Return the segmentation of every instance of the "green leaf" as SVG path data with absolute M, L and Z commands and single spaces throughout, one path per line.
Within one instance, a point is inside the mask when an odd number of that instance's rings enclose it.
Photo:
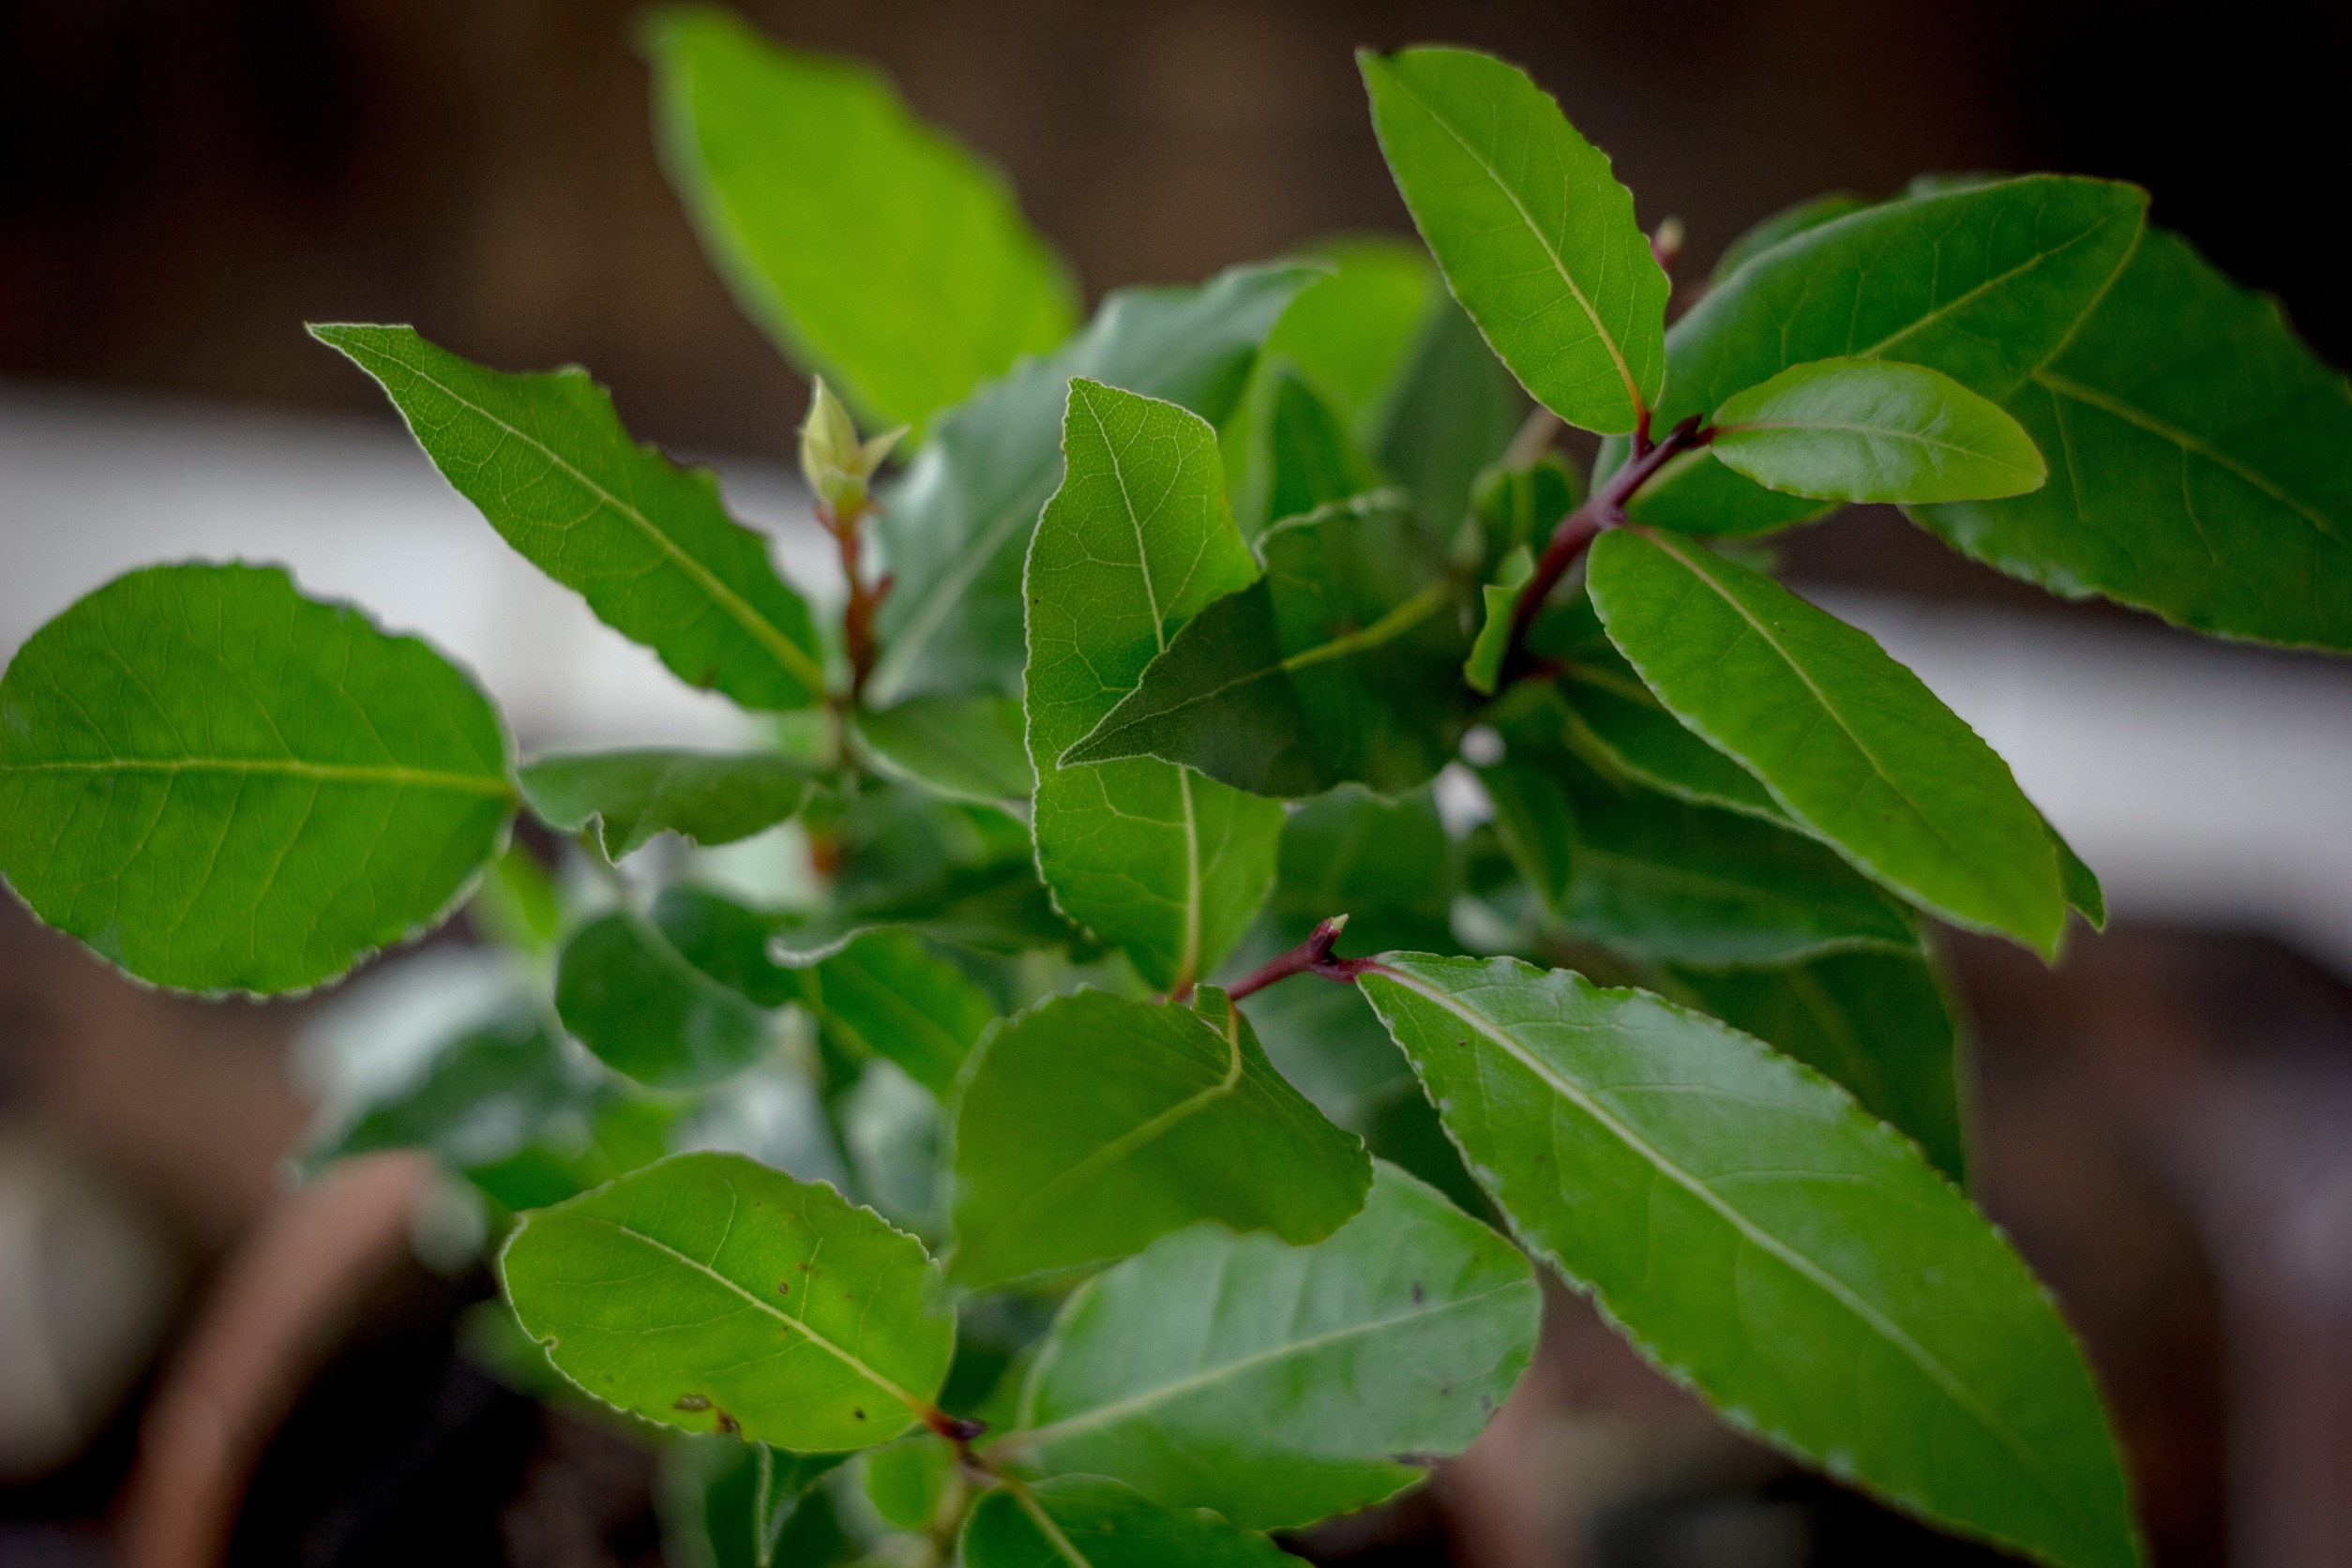
M 1664 314 L 1669 285 L 1635 220 L 1633 197 L 1612 175 L 1609 160 L 1576 131 L 1551 98 L 1517 69 L 1490 56 L 1463 50 L 1423 48 L 1386 56 L 1358 53 L 1381 145 L 1404 198 L 1451 287 L 1503 361 L 1536 399 L 1571 424 L 1606 433 L 1632 431 L 1640 414 L 1657 400 L 1665 371 Z
M 1896 893 L 1966 927 L 2005 932 L 2049 957 L 2065 925 L 2056 858 L 2038 815 L 2001 760 L 1913 675 L 1866 635 L 1797 598 L 1769 579 L 1680 538 L 1618 529 L 1604 535 L 1590 553 L 1589 591 L 1609 635 L 1670 712 L 1760 777 L 1786 813 Z
M 1937 371 L 1897 362 L 1847 357 L 1799 364 L 1727 400 L 1717 412 L 1711 449 L 1720 462 L 1772 490 L 1819 500 L 1919 503 L 2013 496 L 2040 488 L 2047 476 L 2046 463 L 2022 427 L 2002 409 Z
M 674 1548 L 673 1533 L 685 1535 L 695 1554 L 686 1560 L 696 1568 L 814 1568 L 847 1558 L 844 1541 L 821 1484 L 849 1457 L 839 1454 L 800 1455 L 721 1436 L 686 1439 L 668 1445 L 662 1455 L 664 1546 Z
M 1535 560 L 1525 543 L 1514 546 L 1499 566 L 1495 580 L 1483 586 L 1484 622 L 1462 671 L 1464 682 L 1474 690 L 1488 696 L 1495 694 L 1507 653 L 1520 591 L 1533 575 Z
M 995 1016 L 995 1005 L 957 966 L 933 955 L 912 933 L 899 929 L 868 930 L 802 972 L 802 1000 L 853 1061 L 870 1053 L 890 1060 L 943 1100 L 950 1094 L 967 1055 Z
M 1381 468 L 1410 491 L 1427 537 L 1441 546 L 1449 545 L 1460 527 L 1480 474 L 1504 457 L 1530 407 L 1524 394 L 1469 318 L 1449 295 L 1436 301 L 1369 448 Z
M 1298 294 L 1264 342 L 1263 358 L 1270 365 L 1290 364 L 1340 415 L 1359 444 L 1372 445 L 1411 364 L 1431 310 L 1444 298 L 1440 279 L 1425 249 L 1417 243 L 1382 234 L 1342 238 L 1311 247 L 1301 258 L 1334 269 Z
M 1026 354 L 1052 351 L 1076 324 L 1077 292 L 1060 258 L 1027 226 L 1002 173 L 912 114 L 886 80 L 866 64 L 776 46 L 725 11 L 699 8 L 660 14 L 646 38 L 656 64 L 656 123 L 666 168 L 714 261 L 746 310 L 801 366 L 826 373 L 873 425 L 917 424 Z
M 1260 503 L 1240 519 L 1247 535 L 1259 535 L 1269 524 L 1311 513 L 1327 503 L 1338 502 L 1380 487 L 1384 478 L 1358 445 L 1340 414 L 1289 365 L 1278 363 L 1272 373 L 1267 400 L 1265 447 L 1266 493 Z
M 1199 1008 L 1134 1002 L 1090 990 L 1053 998 L 1010 1019 L 980 1044 L 967 1071 L 957 1124 L 954 1280 L 972 1288 L 1117 1259 L 1182 1227 L 1212 1217 L 1242 1229 L 1267 1229 L 1296 1244 L 1320 1240 L 1359 1209 L 1371 1175 L 1362 1143 L 1335 1128 L 1273 1070 L 1244 1018 L 1214 988 L 1203 988 Z
M 955 1450 L 934 1433 L 919 1431 L 863 1457 L 864 1489 L 875 1511 L 887 1525 L 908 1532 L 927 1533 L 938 1521 L 957 1475 Z M 957 1512 L 960 1512 L 960 1497 L 957 1499 Z M 951 1513 L 946 1522 L 956 1522 Z
M 519 779 L 533 812 L 551 827 L 576 834 L 597 822 L 599 841 L 608 858 L 616 861 L 668 830 L 706 847 L 743 839 L 797 813 L 811 789 L 806 768 L 775 753 L 725 754 L 653 750 L 546 756 L 520 769 Z
M 1021 1390 L 1017 1428 L 988 1447 L 989 1458 L 1043 1473 L 1088 1471 L 1118 1476 L 1161 1504 L 1209 1506 L 1253 1529 L 1289 1528 L 1375 1502 L 1421 1479 L 1420 1464 L 1460 1452 L 1484 1427 L 1531 1360 L 1541 1300 L 1527 1259 L 1506 1241 L 1411 1175 L 1381 1164 L 1362 1213 L 1320 1244 L 1304 1248 L 1202 1225 L 1168 1237 L 1078 1289 L 1033 1362 Z
M 1444 945 L 1455 882 L 1454 850 L 1429 792 L 1422 791 L 1391 802 L 1354 786 L 1301 804 L 1287 819 L 1279 847 L 1277 882 L 1268 909 L 1288 945 L 1304 939 L 1317 922 L 1338 913 L 1351 916 L 1344 946 L 1370 943 L 1364 951 L 1404 945 Z M 1287 988 L 1252 1004 L 1261 1009 L 1278 994 L 1297 994 L 1307 988 Z
M 795 934 L 794 946 L 808 952 L 865 926 L 904 924 L 930 938 L 997 953 L 1018 953 L 1050 947 L 1094 949 L 1057 911 L 1039 875 L 1028 825 L 1000 807 L 943 799 L 922 791 L 892 787 L 863 792 L 829 826 L 840 856 L 832 915 Z
M 455 1170 L 507 1158 L 528 1142 L 550 1119 L 587 1102 L 600 1075 L 567 1059 L 561 1039 L 548 1028 L 538 1006 L 517 996 L 484 1017 L 470 1020 L 430 1048 L 418 1072 L 387 1090 L 348 1108 L 338 1126 L 315 1141 L 300 1161 L 307 1175 L 336 1159 L 382 1149 L 430 1148 Z
M 2042 822 L 2057 856 L 2062 894 L 2067 905 L 2082 915 L 2094 930 L 2103 931 L 2107 919 L 2103 889 L 2096 875 L 2044 816 Z
M 2036 175 L 1935 192 L 1873 206 L 1818 225 L 1763 252 L 1692 307 L 1667 335 L 1666 387 L 1652 419 L 1661 430 L 1692 414 L 1703 415 L 1795 364 L 1842 356 L 1889 359 L 1936 369 L 1980 396 L 2003 403 L 2068 338 L 2130 255 L 2143 220 L 2147 195 L 2135 187 L 2098 180 Z M 1637 494 L 1628 509 L 1636 521 L 1694 533 L 1728 535 L 1760 532 L 1822 515 L 1822 505 L 1767 491 L 1702 453 L 1679 460 Z M 1606 444 L 1595 473 L 1610 473 L 1623 459 L 1623 442 Z
M 508 744 L 497 714 L 463 672 L 416 639 L 388 636 L 355 609 L 305 599 L 279 568 L 187 565 L 136 570 L 90 594 L 33 634 L 0 676 L 0 872 L 36 914 L 143 980 L 187 990 L 270 993 L 302 989 L 333 978 L 379 947 L 406 940 L 444 919 L 502 844 L 513 809 Z
M 730 519 L 708 471 L 681 469 L 629 438 L 605 392 L 577 367 L 536 375 L 503 375 L 441 350 L 404 325 L 326 324 L 310 327 L 313 337 L 343 353 L 382 385 L 440 472 L 515 549 L 550 577 L 581 594 L 599 620 L 653 651 L 688 686 L 717 690 L 746 709 L 805 708 L 823 694 L 823 669 L 806 603 L 776 572 L 764 537 Z
M 1124 290 L 1108 296 L 1084 332 L 1048 358 L 1018 366 L 940 419 L 902 481 L 890 494 L 877 527 L 895 584 L 878 618 L 884 649 L 867 688 L 867 699 L 880 708 L 926 691 L 1018 693 L 1023 659 L 1023 565 L 1040 509 L 1063 479 L 1062 430 L 1068 380 L 1078 375 L 1181 404 L 1214 424 L 1224 421 L 1241 396 L 1261 340 L 1295 296 L 1319 276 L 1307 267 L 1280 265 L 1230 269 L 1199 288 Z
M 664 942 L 692 967 L 761 1008 L 774 1008 L 802 1001 L 806 993 L 801 971 L 777 963 L 770 949 L 785 924 L 781 916 L 760 912 L 713 892 L 685 883 L 671 883 L 657 893 L 647 916 Z
M 1803 233 L 1871 205 L 1866 199 L 1848 192 L 1829 192 L 1792 204 L 1764 218 L 1736 238 L 1719 256 L 1708 279 L 1710 288 L 1719 287 L 1750 260 Z
M 564 913 L 553 881 L 527 846 L 511 840 L 505 852 L 490 864 L 466 912 L 477 934 L 493 943 L 534 957 L 552 953 L 560 935 Z
M 530 1140 L 506 1157 L 467 1167 L 463 1174 L 477 1187 L 506 1210 L 518 1213 L 556 1203 L 650 1164 L 669 1152 L 669 1140 L 685 1108 L 609 1078 L 578 1104 L 564 1108 L 538 1125 Z
M 1504 761 L 1479 771 L 1497 805 L 1500 835 L 1527 877 L 1574 931 L 1614 948 L 1642 956 L 1698 964 L 1773 963 L 1853 946 L 1915 944 L 1919 934 L 1911 913 L 1814 839 L 1750 817 L 1686 802 L 1630 782 L 1612 782 L 1571 756 L 1515 746 Z
M 855 718 L 858 734 L 885 768 L 945 794 L 979 801 L 1027 799 L 1035 788 L 1035 776 L 1025 746 L 1025 717 L 1020 703 L 1002 697 L 917 696 L 882 712 L 860 710 Z
M 2352 651 L 2352 474 L 2341 458 L 2352 445 L 2352 388 L 2299 342 L 2274 299 L 2237 287 L 2176 234 L 2152 230 L 2078 334 L 2009 397 L 2007 406 L 2053 460 L 2054 481 L 2029 497 L 1925 507 L 1914 517 L 1966 555 L 2073 598 L 2101 595 L 2199 631 L 2299 646 Z
M 981 1498 L 964 1526 L 959 1560 L 969 1568 L 1281 1568 L 1293 1560 L 1264 1535 L 1240 1530 L 1209 1511 L 1164 1509 L 1116 1480 L 1096 1476 L 1065 1476 L 1033 1485 L 1005 1485 Z
M 1473 513 L 1481 531 L 1482 560 L 1494 570 L 1515 548 L 1540 554 L 1556 528 L 1583 499 L 1582 484 L 1556 453 L 1546 453 L 1531 463 L 1519 468 L 1490 468 L 1480 475 L 1472 497 Z
M 648 1420 L 693 1431 L 731 1430 L 747 1439 L 808 1452 L 850 1451 L 888 1440 L 914 1425 L 942 1382 L 953 1352 L 954 1317 L 941 1304 L 938 1275 L 917 1242 L 820 1183 L 804 1183 L 737 1154 L 677 1154 L 565 1203 L 525 1216 L 501 1256 L 501 1274 L 519 1319 L 561 1372 L 598 1399 Z
M 687 961 L 652 922 L 626 910 L 603 916 L 577 930 L 562 950 L 556 982 L 556 1007 L 566 1030 L 608 1064 L 640 1082 L 663 1089 L 697 1087 L 727 1078 L 762 1055 L 773 1043 L 761 1008 Z
M 1273 529 L 1259 541 L 1266 575 L 1202 610 L 1142 671 L 1136 686 L 1061 757 L 1065 767 L 1147 756 L 1182 763 L 1251 793 L 1295 799 L 1354 781 L 1393 795 L 1418 787 L 1449 761 L 1467 716 L 1454 671 L 1463 653 L 1458 586 L 1418 547 L 1411 517 L 1393 491 L 1326 506 Z
M 1255 914 L 1272 877 L 1281 808 L 1168 762 L 1143 757 L 1094 766 L 1063 766 L 1060 761 L 1136 687 L 1145 669 L 1203 606 L 1252 581 L 1257 567 L 1228 510 L 1214 430 L 1183 408 L 1079 378 L 1070 383 L 1066 425 L 1067 476 L 1044 511 L 1027 567 L 1030 659 L 1026 679 L 1029 746 L 1039 778 L 1033 815 L 1039 867 L 1063 913 L 1124 952 L 1150 985 L 1175 991 L 1212 971 Z
M 1638 991 L 1600 989 L 1572 972 L 1542 972 L 1517 961 L 1389 955 L 1357 982 L 1410 1056 L 1470 1164 L 1528 1244 L 1582 1288 L 1668 1374 L 1700 1390 L 1735 1424 L 1909 1511 L 2067 1568 L 2121 1568 L 2140 1562 L 2123 1473 L 2088 1369 L 2045 1292 L 1990 1225 L 1901 1138 L 1863 1114 L 1841 1089 L 1726 1026 Z
M 1966 1180 L 1966 1148 L 1958 1084 L 1958 1029 L 1952 1005 L 1932 965 L 1922 953 L 1881 950 L 1836 953 L 1782 969 L 1677 970 L 1677 976 L 1705 1010 L 1846 1086 L 1867 1111 L 1913 1138 L 1935 1167 L 1958 1184 Z

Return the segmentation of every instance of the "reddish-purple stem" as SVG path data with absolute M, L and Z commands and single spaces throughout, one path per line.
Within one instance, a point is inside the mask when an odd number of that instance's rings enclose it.
M 1293 974 L 1312 972 L 1338 983 L 1351 983 L 1359 973 L 1380 967 L 1372 958 L 1343 958 L 1333 957 L 1332 949 L 1349 918 L 1343 914 L 1320 921 L 1304 942 L 1264 964 L 1229 988 L 1229 995 L 1234 1003 Z

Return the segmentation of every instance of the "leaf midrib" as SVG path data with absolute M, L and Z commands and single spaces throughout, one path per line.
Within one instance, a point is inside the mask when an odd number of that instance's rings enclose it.
M 420 365 L 385 354 L 386 358 L 525 445 L 536 451 L 636 528 L 674 563 L 814 697 L 824 692 L 822 669 L 777 626 L 639 509 L 614 495 L 547 445 L 490 412 L 488 408 L 437 378 Z
M 1906 442 L 1947 451 L 2021 474 L 2030 472 L 1988 451 L 1934 438 L 1923 433 L 1892 426 L 1869 425 L 1847 421 L 1799 419 L 1751 419 L 1717 426 L 1715 439 L 1756 431 L 1790 430 L 1820 430 L 1842 431 L 1883 439 Z
M 1508 200 L 1592 327 L 1596 339 L 1606 347 L 1622 384 L 1631 410 L 1637 415 L 1647 406 L 1621 349 L 1541 227 L 1495 166 L 1391 65 L 1387 73 L 1404 94 L 1455 141 Z
M 2052 1483 L 2019 1439 L 1939 1359 L 1844 1282 L 1755 1221 L 1616 1117 L 1577 1085 L 1557 1074 L 1490 1018 L 1404 971 L 1383 962 L 1377 975 L 1443 1009 L 1483 1035 L 1668 1180 L 1696 1198 L 1746 1240 L 1804 1278 L 1915 1364 L 1985 1431 L 1996 1438 L 2064 1513 L 2073 1515 L 2065 1491 Z
M 791 1314 L 703 1262 L 653 1236 L 619 1221 L 591 1213 L 578 1216 L 602 1226 L 668 1257 L 728 1289 L 757 1310 L 794 1328 L 809 1342 L 919 1416 L 925 1412 L 927 1404 L 854 1355 L 808 1326 L 805 1319 Z
M 1272 1346 L 1044 1425 L 1008 1433 L 991 1451 L 1031 1449 L 1116 1421 L 1285 1359 L 1308 1354 L 1334 1344 L 1454 1313 L 1517 1288 L 1523 1282 L 1514 1280 L 1469 1296 Z
M 151 773 L 155 774 L 218 773 L 241 776 L 263 774 L 300 777 L 318 782 L 377 784 L 424 788 L 511 800 L 516 792 L 506 779 L 397 765 L 323 763 L 298 759 L 243 759 L 229 757 L 193 757 L 174 759 L 123 758 L 97 760 L 51 760 L 23 762 L 0 761 L 0 773 Z

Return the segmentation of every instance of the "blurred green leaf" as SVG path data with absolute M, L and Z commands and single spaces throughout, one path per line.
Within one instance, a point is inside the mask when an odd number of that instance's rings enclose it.
M 38 915 L 143 980 L 190 991 L 289 992 L 331 980 L 374 950 L 418 934 L 446 916 L 502 844 L 514 808 L 507 741 L 498 715 L 464 673 L 419 640 L 386 635 L 357 610 L 304 598 L 280 568 L 189 565 L 135 570 L 85 596 L 27 639 L 0 678 L 0 873 Z
M 1049 353 L 1076 323 L 1078 294 L 1063 262 L 1026 224 L 1001 173 L 910 112 L 885 79 L 870 66 L 773 44 L 725 10 L 701 8 L 657 13 L 645 38 L 656 67 L 656 126 L 667 171 L 712 257 L 744 308 L 798 365 L 825 372 L 872 425 L 918 424 L 1027 354 Z
M 870 1054 L 887 1058 L 941 1098 L 949 1096 L 967 1054 L 996 1014 L 992 1003 L 956 966 L 931 954 L 911 931 L 884 928 L 864 932 L 802 972 L 802 1000 L 853 1058 Z
M 775 753 L 721 754 L 658 749 L 544 756 L 520 769 L 519 778 L 533 813 L 551 827 L 578 834 L 596 822 L 604 854 L 616 861 L 667 830 L 708 847 L 745 838 L 797 813 L 811 789 L 807 769 Z
M 1536 562 L 1525 544 L 1515 545 L 1499 565 L 1495 580 L 1482 587 L 1484 617 L 1479 633 L 1462 668 L 1463 681 L 1472 689 L 1485 695 L 1495 694 L 1508 652 L 1521 591 L 1533 575 Z
M 1067 1476 L 1030 1486 L 1002 1487 L 984 1496 L 971 1513 L 962 1533 L 959 1560 L 968 1568 L 1283 1568 L 1293 1560 L 1264 1535 L 1239 1530 L 1209 1511 L 1163 1509 L 1116 1480 L 1096 1476 Z
M 1504 457 L 1529 409 L 1527 397 L 1459 306 L 1448 295 L 1435 301 L 1369 448 L 1380 467 L 1409 491 L 1427 539 L 1440 548 L 1448 548 L 1464 520 L 1478 476 Z
M 556 980 L 556 1007 L 567 1031 L 615 1070 L 655 1088 L 689 1088 L 716 1082 L 751 1063 L 773 1044 L 764 1012 L 744 995 L 688 962 L 655 924 L 634 912 L 621 911 L 600 917 L 576 931 L 562 950 Z
M 855 718 L 858 733 L 886 769 L 948 795 L 980 801 L 1024 800 L 1034 791 L 1035 777 L 1026 748 L 1024 713 L 1018 701 L 988 696 L 960 697 L 935 694 L 914 697 L 881 712 L 860 710 Z

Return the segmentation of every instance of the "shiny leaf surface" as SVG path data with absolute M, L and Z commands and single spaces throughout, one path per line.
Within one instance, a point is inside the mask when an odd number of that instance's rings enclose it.
M 565 832 L 582 832 L 596 823 L 598 840 L 609 859 L 617 860 L 668 830 L 706 847 L 734 842 L 787 819 L 799 810 L 810 789 L 807 769 L 775 753 L 726 754 L 647 750 L 543 756 L 518 772 L 525 799 L 540 821 Z
M 1896 362 L 1847 357 L 1799 364 L 1730 399 L 1717 410 L 1710 450 L 1721 463 L 1772 490 L 1820 500 L 1921 503 L 2013 496 L 2040 488 L 2047 476 L 2046 463 L 2027 432 L 2004 410 L 1937 371 Z

